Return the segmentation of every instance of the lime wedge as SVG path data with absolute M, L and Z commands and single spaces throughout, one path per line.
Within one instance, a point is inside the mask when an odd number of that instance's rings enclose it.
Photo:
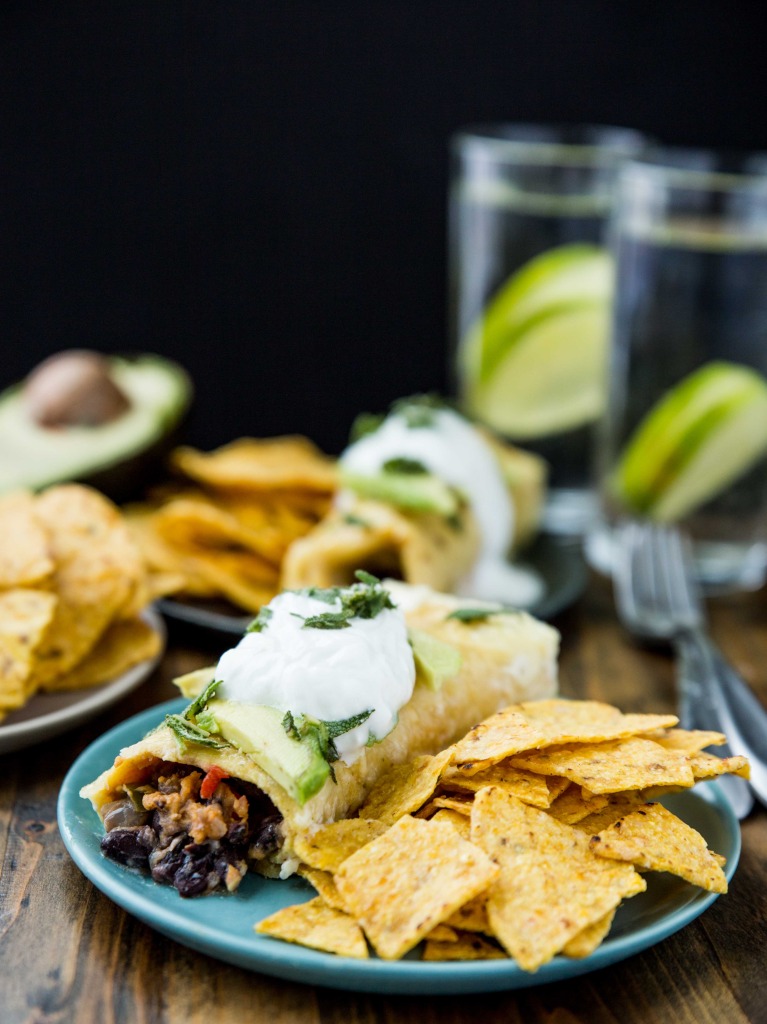
M 607 302 L 581 301 L 551 305 L 534 315 L 518 328 L 489 375 L 467 387 L 467 401 L 470 411 L 500 432 L 518 439 L 540 437 L 571 429 L 595 419 L 601 412 L 604 402 L 604 369 L 609 311 Z
M 605 250 L 595 245 L 583 244 L 569 244 L 551 249 L 532 259 L 510 277 L 491 300 L 482 315 L 471 328 L 462 348 L 463 369 L 468 380 L 488 380 L 524 326 L 538 315 L 549 311 L 554 307 L 576 302 L 608 303 L 612 287 L 612 263 Z
M 632 435 L 614 474 L 613 487 L 616 494 L 633 511 L 660 521 L 678 520 L 721 492 L 756 463 L 767 451 L 767 379 L 750 368 L 726 362 L 710 362 L 687 376 L 656 403 Z

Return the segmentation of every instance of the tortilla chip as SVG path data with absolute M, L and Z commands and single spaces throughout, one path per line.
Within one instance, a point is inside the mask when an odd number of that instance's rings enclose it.
M 549 813 L 559 821 L 565 824 L 572 825 L 605 807 L 609 801 L 605 795 L 594 794 L 586 798 L 580 786 L 569 784 L 569 787 L 549 806 Z
M 274 531 L 247 528 L 233 515 L 206 498 L 173 500 L 156 512 L 154 519 L 155 528 L 159 535 L 178 548 L 189 553 L 250 552 L 258 556 L 271 566 L 275 575 L 279 570 L 280 562 L 288 543 Z
M 418 757 L 411 763 L 393 767 L 381 778 L 371 791 L 359 812 L 360 817 L 377 820 L 391 825 L 403 816 L 420 808 L 434 793 L 441 773 L 450 760 L 450 748 L 435 756 L 425 755 Z
M 726 742 L 726 737 L 720 732 L 697 730 L 687 730 L 677 728 L 665 730 L 658 735 L 647 736 L 668 749 L 674 749 L 689 754 L 695 754 L 712 745 L 720 745 Z
M 309 439 L 299 436 L 284 436 L 266 439 L 240 438 L 207 454 L 188 447 L 176 448 L 171 457 L 172 466 L 189 477 L 209 487 L 231 490 L 249 490 L 258 491 L 294 488 L 306 491 L 332 492 L 336 488 L 337 476 L 335 461 L 320 451 Z
M 458 930 L 488 934 L 492 934 L 487 914 L 487 896 L 483 894 L 471 900 L 457 910 L 445 923 Z
M 475 934 L 457 937 L 455 942 L 440 942 L 427 940 L 423 952 L 422 961 L 454 961 L 500 959 L 508 959 L 507 954 L 497 945 Z
M 515 796 L 524 802 L 543 808 L 549 807 L 552 801 L 552 792 L 544 776 L 515 768 L 504 762 L 472 774 L 466 774 L 459 768 L 454 767 L 446 769 L 441 779 L 441 785 L 447 789 L 474 793 L 485 786 L 494 785 Z
M 470 840 L 470 817 L 464 814 L 451 809 L 445 809 L 443 808 L 436 811 L 431 820 L 438 822 L 442 822 L 447 823 L 454 827 L 460 836 L 466 840 Z
M 454 943 L 458 941 L 459 937 L 457 932 L 451 927 L 446 924 L 438 924 L 426 937 L 426 942 L 432 941 L 439 943 Z
M 59 598 L 54 618 L 38 650 L 33 675 L 35 685 L 42 685 L 70 670 L 88 654 L 113 618 L 127 602 L 144 570 L 141 557 L 116 507 L 96 491 L 79 485 L 63 485 L 51 488 L 37 497 L 35 504 L 35 519 L 45 528 L 56 567 L 53 577 L 53 587 Z
M 40 590 L 17 588 L 0 593 L 0 709 L 8 710 L 20 707 L 29 699 L 35 688 L 31 681 L 35 654 L 42 643 L 53 619 L 58 601 L 56 594 Z
M 584 743 L 578 746 L 567 746 L 517 755 L 511 760 L 515 766 L 548 775 L 562 776 L 586 788 L 592 793 L 609 793 L 646 788 L 654 785 L 691 787 L 695 782 L 688 758 L 680 752 L 663 748 L 653 741 L 636 737 L 601 743 Z
M 724 758 L 720 758 L 700 751 L 689 758 L 689 762 L 696 782 L 717 777 L 724 774 L 735 774 L 747 780 L 750 776 L 750 767 L 747 758 L 740 755 L 736 755 Z
M 45 683 L 42 689 L 55 692 L 72 690 L 96 686 L 115 679 L 135 665 L 155 657 L 161 651 L 162 637 L 147 623 L 140 619 L 118 619 L 108 627 L 90 653 L 70 671 Z
M 311 884 L 328 907 L 346 912 L 346 907 L 336 887 L 332 874 L 328 871 L 312 868 L 306 865 L 300 865 L 296 872 Z
M 727 890 L 727 882 L 719 862 L 708 849 L 705 839 L 695 830 L 658 803 L 649 803 L 626 815 L 591 839 L 591 848 L 599 856 L 628 862 L 648 870 L 670 872 L 708 891 L 724 894 Z
M 335 872 L 348 857 L 385 832 L 386 828 L 380 821 L 370 820 L 361 817 L 352 819 L 342 819 L 322 827 L 313 832 L 297 836 L 294 845 L 295 853 L 310 867 L 331 872 Z
M 9 494 L 0 498 L 0 589 L 44 587 L 54 571 L 54 563 L 50 553 L 47 535 L 34 518 L 34 497 L 30 492 L 21 491 Z
M 497 875 L 498 869 L 483 852 L 461 838 L 452 826 L 442 822 L 424 821 L 405 815 L 382 835 L 343 862 L 336 876 L 338 890 L 353 915 L 361 924 L 379 956 L 385 959 L 397 959 L 415 946 L 434 928 L 489 885 Z
M 675 725 L 679 720 L 673 715 L 624 714 L 616 708 L 599 702 L 552 699 L 512 705 L 470 730 L 466 737 L 454 746 L 453 763 L 485 761 L 497 762 L 522 752 L 573 743 L 594 743 L 631 736 Z
M 604 872 L 585 835 L 557 821 L 544 811 L 531 807 L 493 787 L 487 787 L 477 794 L 472 815 L 472 841 L 486 852 L 500 868 L 500 875 L 488 890 L 487 911 L 493 933 L 524 970 L 534 971 L 547 962 L 583 929 L 593 924 L 618 905 L 622 899 L 644 890 L 647 885 L 636 871 Z
M 578 933 L 563 947 L 562 952 L 567 957 L 580 959 L 589 955 L 595 951 L 610 931 L 616 911 L 614 908 L 595 922 Z
M 595 835 L 638 807 L 646 802 L 644 792 L 639 791 L 631 793 L 625 793 L 609 796 L 606 805 L 600 809 L 573 823 L 575 827 L 589 835 Z
M 358 959 L 368 958 L 369 954 L 362 931 L 353 919 L 343 912 L 327 906 L 318 896 L 305 903 L 284 908 L 258 923 L 254 928 L 257 933 L 327 952 Z

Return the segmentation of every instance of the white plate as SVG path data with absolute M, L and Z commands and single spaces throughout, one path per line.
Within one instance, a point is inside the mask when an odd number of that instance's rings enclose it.
M 162 617 L 152 610 L 147 608 L 141 616 L 161 638 L 161 645 L 157 655 L 136 665 L 112 681 L 97 687 L 58 693 L 41 693 L 36 695 L 24 706 L 10 713 L 0 724 L 0 754 L 23 748 L 60 734 L 95 716 L 139 686 L 158 664 L 164 651 L 166 640 L 166 630 Z

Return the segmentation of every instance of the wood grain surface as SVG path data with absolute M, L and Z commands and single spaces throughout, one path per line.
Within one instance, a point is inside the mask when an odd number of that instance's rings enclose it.
M 59 785 L 74 757 L 103 732 L 137 711 L 175 695 L 170 680 L 176 675 L 213 661 L 228 641 L 173 627 L 167 653 L 157 673 L 122 703 L 92 722 L 55 740 L 0 759 L 0 1024 L 230 1024 L 470 1024 L 767 1024 L 767 812 L 759 807 L 743 825 L 743 855 L 729 893 L 715 902 L 703 916 L 660 944 L 621 963 L 566 982 L 494 995 L 401 997 L 345 993 L 275 980 L 214 961 L 164 938 L 119 909 L 91 885 L 69 859 L 57 830 L 55 808 Z M 561 688 L 564 695 L 604 699 L 632 711 L 674 710 L 673 666 L 668 652 L 639 650 L 616 624 L 608 584 L 593 578 L 584 597 L 555 623 L 562 631 Z M 723 648 L 767 703 L 767 593 L 719 600 L 712 609 L 712 630 Z

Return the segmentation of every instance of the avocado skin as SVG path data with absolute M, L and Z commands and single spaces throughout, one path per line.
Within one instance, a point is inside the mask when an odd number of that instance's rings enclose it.
M 91 473 L 86 472 L 73 478 L 75 482 L 91 486 L 105 495 L 118 504 L 138 500 L 143 497 L 146 489 L 167 479 L 167 461 L 171 451 L 184 441 L 184 431 L 188 418 L 188 406 L 181 414 L 179 421 L 164 435 L 144 449 L 135 453 L 124 460 Z

